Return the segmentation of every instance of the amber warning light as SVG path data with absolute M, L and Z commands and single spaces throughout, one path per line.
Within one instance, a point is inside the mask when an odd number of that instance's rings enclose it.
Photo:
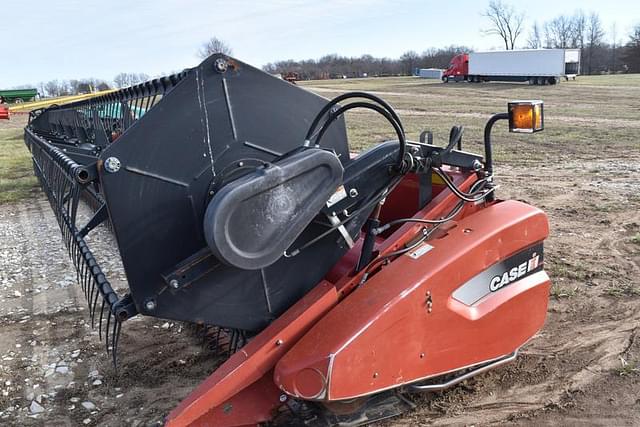
M 509 127 L 509 132 L 530 133 L 542 131 L 544 127 L 543 106 L 543 101 L 514 101 L 508 103 Z

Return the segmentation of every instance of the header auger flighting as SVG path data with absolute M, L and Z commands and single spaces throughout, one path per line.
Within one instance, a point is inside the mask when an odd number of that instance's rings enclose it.
M 412 393 L 440 390 L 514 359 L 519 348 L 544 325 L 550 282 L 542 267 L 543 243 L 549 232 L 545 213 L 522 202 L 499 200 L 495 195 L 491 156 L 491 128 L 497 120 L 508 119 L 511 130 L 532 132 L 543 128 L 541 102 L 509 103 L 508 113 L 493 115 L 485 128 L 485 155 L 462 151 L 463 127 L 453 127 L 446 147 L 435 146 L 428 131 L 416 142 L 407 140 L 399 117 L 386 102 L 369 93 L 347 93 L 330 101 L 226 56 L 214 55 L 191 70 L 95 98 L 33 112 L 24 138 L 33 155 L 35 171 L 51 203 L 90 306 L 92 318 L 105 333 L 115 356 L 122 323 L 138 314 L 215 326 L 228 342 L 231 356 L 166 418 L 167 425 L 245 426 L 263 423 L 281 425 L 361 425 L 399 414 L 413 407 Z M 355 108 L 373 110 L 389 123 L 397 138 L 351 156 L 343 114 Z M 103 222 L 114 234 L 128 281 L 128 293 L 117 294 L 101 270 L 84 238 Z M 77 214 L 82 199 L 92 208 L 93 217 Z

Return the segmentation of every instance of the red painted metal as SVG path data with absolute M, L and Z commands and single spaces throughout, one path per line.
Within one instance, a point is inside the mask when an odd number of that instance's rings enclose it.
M 452 299 L 451 294 L 465 282 L 497 262 L 545 238 L 548 234 L 547 217 L 542 211 L 520 202 L 509 201 L 494 204 L 462 219 L 444 235 L 428 242 L 434 249 L 416 260 L 404 254 L 387 266 L 351 294 L 311 329 L 275 367 L 275 383 L 292 396 L 298 396 L 301 388 L 307 389 L 307 399 L 312 395 L 321 400 L 341 400 L 369 394 L 459 369 L 508 354 L 521 346 L 542 327 L 545 318 L 550 281 L 544 273 L 512 285 L 481 300 L 476 306 L 468 307 Z M 325 377 L 324 390 L 312 390 L 303 383 L 310 368 Z M 432 303 L 430 312 L 427 301 Z
M 465 53 L 457 55 L 453 57 L 447 70 L 445 70 L 443 74 L 443 78 L 446 77 L 454 78 L 455 77 L 463 77 L 468 75 L 469 54 Z
M 4 119 L 9 120 L 10 118 L 10 112 L 8 107 L 0 104 L 0 119 Z
M 323 281 L 221 366 L 172 411 L 167 418 L 166 426 L 235 426 L 249 424 L 270 419 L 271 403 L 282 394 L 274 387 L 268 387 L 263 384 L 271 382 L 271 371 L 277 362 L 308 329 L 332 307 L 337 303 L 337 294 L 335 288 L 331 283 Z M 249 405 L 250 410 L 232 410 L 224 417 L 215 416 L 230 405 L 238 405 L 239 396 L 249 396 L 253 399 L 257 399 L 257 395 L 265 391 L 268 396 L 259 398 L 254 408 L 250 400 L 242 405 Z
M 365 270 L 353 274 L 361 249 L 360 242 L 330 271 L 321 283 L 219 368 L 168 416 L 167 426 L 249 426 L 270 420 L 287 395 L 326 402 L 366 395 L 421 379 L 456 370 L 510 353 L 519 347 L 543 326 L 550 283 L 544 271 L 528 276 L 469 306 L 454 299 L 451 294 L 466 281 L 495 263 L 545 238 L 548 233 L 547 218 L 541 211 L 523 203 L 508 201 L 477 205 L 467 204 L 455 220 L 441 227 L 428 243 L 434 249 L 416 260 L 404 254 L 384 266 L 360 286 Z M 459 200 L 451 193 L 434 183 L 436 197 L 417 213 L 418 188 L 415 177 L 408 176 L 389 197 L 380 215 L 387 221 L 400 217 L 435 218 L 448 213 Z M 376 239 L 375 249 L 382 256 L 400 248 L 421 230 L 423 224 L 407 223 Z M 459 189 L 468 191 L 476 176 L 449 168 L 448 172 Z

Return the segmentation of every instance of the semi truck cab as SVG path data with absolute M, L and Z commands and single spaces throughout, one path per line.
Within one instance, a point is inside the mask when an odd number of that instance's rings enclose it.
M 453 57 L 447 69 L 443 74 L 442 78 L 445 83 L 451 80 L 459 81 L 467 79 L 469 63 L 469 56 L 467 53 L 463 53 L 457 55 Z

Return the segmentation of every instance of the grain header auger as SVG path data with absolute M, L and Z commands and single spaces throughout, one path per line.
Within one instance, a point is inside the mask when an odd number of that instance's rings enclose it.
M 368 93 L 346 93 L 330 101 L 226 56 L 214 55 L 193 69 L 96 98 L 33 112 L 24 134 L 32 154 L 35 171 L 51 203 L 90 306 L 91 318 L 106 330 L 107 347 L 115 355 L 122 323 L 138 314 L 208 325 L 225 338 L 230 350 L 227 360 L 166 418 L 167 425 L 243 426 L 260 424 L 301 425 L 362 425 L 412 409 L 412 393 L 438 391 L 514 359 L 519 348 L 544 325 L 550 281 L 542 267 L 543 243 L 549 232 L 545 213 L 522 202 L 496 199 L 491 156 L 491 129 L 496 121 L 508 119 L 512 132 L 532 132 L 543 129 L 542 102 L 521 101 L 508 104 L 508 112 L 492 116 L 485 127 L 484 155 L 462 151 L 462 127 L 454 126 L 444 147 L 433 145 L 431 132 L 423 132 L 419 142 L 407 140 L 399 117 L 386 102 Z M 354 156 L 350 155 L 343 114 L 354 108 L 371 110 L 391 125 L 396 137 Z M 115 292 L 84 239 L 104 222 L 114 234 L 128 281 L 128 293 Z

